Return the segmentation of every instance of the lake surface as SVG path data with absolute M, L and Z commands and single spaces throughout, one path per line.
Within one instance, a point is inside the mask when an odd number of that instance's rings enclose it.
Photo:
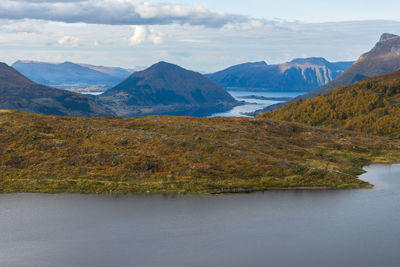
M 269 106 L 275 104 L 282 102 L 282 101 L 267 100 L 253 99 L 243 99 L 239 97 L 244 96 L 258 96 L 278 98 L 281 97 L 290 97 L 294 98 L 307 92 L 279 92 L 257 91 L 235 91 L 237 90 L 232 91 L 228 90 L 229 93 L 237 100 L 241 101 L 245 101 L 250 104 L 238 106 L 229 111 L 221 113 L 217 113 L 210 116 L 211 117 L 250 117 L 245 113 L 250 113 L 264 108 Z
M 335 191 L 274 191 L 246 195 L 190 196 L 165 197 L 161 196 L 126 196 L 122 197 L 104 196 L 25 194 L 0 195 L 0 266 L 185 266 L 333 266 L 337 267 L 352 266 L 399 266 L 400 258 L 400 165 L 387 166 L 377 165 L 366 168 L 369 172 L 360 177 L 377 185 L 375 189 L 369 190 Z
M 81 94 L 88 95 L 92 95 L 97 96 L 102 94 L 105 92 L 80 92 Z

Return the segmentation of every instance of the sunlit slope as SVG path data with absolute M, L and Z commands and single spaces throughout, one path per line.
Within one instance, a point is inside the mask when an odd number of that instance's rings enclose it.
M 359 82 L 353 85 L 339 87 L 328 94 L 309 99 L 291 103 L 277 110 L 262 114 L 261 117 L 284 121 L 305 123 L 314 126 L 320 126 L 345 129 L 380 135 L 385 135 L 398 138 L 400 137 L 400 70 L 390 74 L 369 79 Z
M 321 129 L 290 123 L 284 123 L 262 119 L 238 118 L 221 118 L 205 119 L 186 117 L 171 117 L 159 116 L 128 119 L 112 118 L 76 118 L 31 114 L 15 111 L 0 112 L 0 191 L 5 192 L 47 192 L 116 193 L 200 193 L 245 192 L 277 188 L 355 188 L 364 187 L 368 184 L 358 180 L 355 175 L 361 173 L 361 167 L 371 161 L 388 162 L 398 159 L 399 145 L 383 137 L 368 137 L 364 134 L 326 129 Z

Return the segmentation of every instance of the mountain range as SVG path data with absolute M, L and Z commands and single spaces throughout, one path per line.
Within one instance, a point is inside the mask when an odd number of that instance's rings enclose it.
M 327 93 L 339 86 L 352 84 L 366 78 L 387 74 L 392 72 L 400 68 L 400 36 L 386 33 L 381 36 L 379 41 L 372 50 L 360 56 L 356 62 L 341 75 L 332 81 L 300 97 L 303 99 L 310 98 Z
M 211 74 L 206 75 L 213 81 L 226 88 L 257 89 L 272 91 L 309 91 L 319 87 L 331 81 L 343 73 L 349 67 L 354 63 L 352 62 L 337 62 L 333 63 L 329 62 L 323 58 L 317 58 L 296 59 L 282 64 L 269 65 L 265 62 L 246 63 L 230 67 L 224 70 Z
M 17 61 L 11 66 L 33 81 L 37 83 L 64 89 L 77 88 L 82 88 L 94 86 L 109 88 L 117 84 L 133 73 L 134 69 L 127 69 L 112 67 L 97 66 L 86 64 L 79 64 L 71 62 L 58 63 L 54 63 L 31 61 Z
M 38 84 L 30 80 L 11 67 L 3 63 L 0 63 L 0 109 L 20 110 L 32 113 L 37 113 L 79 117 L 84 116 L 91 117 L 112 116 L 113 114 L 105 109 L 92 97 L 66 91 Z
M 308 93 L 298 96 L 290 102 L 293 102 L 304 99 L 309 99 L 324 94 L 328 93 L 337 87 L 352 84 L 366 78 L 387 74 L 392 72 L 400 68 L 400 36 L 386 33 L 380 37 L 380 39 L 373 49 L 366 53 L 360 56 L 356 62 L 342 74 L 332 81 Z M 255 112 L 258 114 L 280 108 L 287 103 L 280 103 L 268 107 L 262 110 Z
M 160 115 L 182 115 L 205 116 L 213 113 L 225 111 L 239 104 L 225 89 L 213 82 L 202 74 L 187 70 L 176 65 L 165 62 L 159 62 L 145 70 L 134 73 L 121 83 L 108 90 L 103 94 L 99 96 L 100 102 L 119 116 L 130 117 L 155 114 Z

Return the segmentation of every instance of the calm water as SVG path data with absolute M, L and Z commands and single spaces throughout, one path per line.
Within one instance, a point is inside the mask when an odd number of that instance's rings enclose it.
M 24 194 L 0 195 L 0 266 L 290 266 L 363 266 L 399 266 L 400 258 L 400 165 L 387 166 L 371 166 L 362 178 L 378 185 L 372 190 L 340 191 L 302 191 L 272 192 L 244 195 L 163 197 L 159 196 L 131 196 L 121 197 L 101 196 Z
M 92 95 L 97 96 L 102 94 L 105 92 L 80 92 L 81 94 L 88 95 Z
M 279 97 L 296 97 L 299 95 L 306 93 L 307 92 L 273 92 L 259 91 L 255 92 L 251 91 L 228 91 L 236 100 L 249 102 L 249 104 L 236 107 L 229 111 L 222 113 L 216 113 L 209 117 L 218 117 L 216 116 L 225 117 L 248 117 L 245 113 L 250 113 L 264 108 L 271 105 L 282 102 L 282 101 L 265 100 L 253 99 L 243 99 L 239 97 L 244 96 L 248 96 L 253 95 L 257 96 L 272 97 L 278 98 Z

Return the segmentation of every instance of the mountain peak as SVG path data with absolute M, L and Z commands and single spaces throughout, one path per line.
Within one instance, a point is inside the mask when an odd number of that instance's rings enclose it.
M 384 35 L 383 33 L 380 39 L 380 42 L 393 38 L 398 37 L 400 36 L 388 33 L 384 33 Z
M 160 61 L 160 62 L 154 64 L 153 66 L 157 66 L 170 67 L 179 67 L 178 65 L 164 61 Z
M 159 62 L 154 64 L 147 69 L 142 71 L 162 71 L 160 72 L 171 70 L 183 70 L 183 68 L 179 66 L 168 62 L 162 61 Z
M 124 117 L 147 115 L 155 114 L 160 115 L 208 115 L 214 113 L 228 110 L 237 104 L 234 98 L 221 87 L 199 73 L 185 69 L 177 65 L 162 61 L 142 71 L 133 73 L 131 76 L 116 86 L 106 91 L 100 98 L 104 104 L 119 115 Z M 112 100 L 109 100 L 111 95 Z

